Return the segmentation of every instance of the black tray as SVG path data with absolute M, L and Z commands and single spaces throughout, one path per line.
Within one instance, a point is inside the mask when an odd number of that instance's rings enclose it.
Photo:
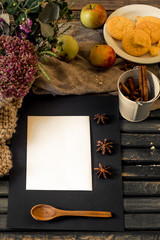
M 82 96 L 61 96 L 55 97 L 51 95 L 43 95 L 39 96 L 31 94 L 25 97 L 22 107 L 19 112 L 19 119 L 17 125 L 16 132 L 12 139 L 13 168 L 10 173 L 8 219 L 8 228 L 25 229 L 50 230 L 78 230 L 101 231 L 124 231 L 124 226 L 123 202 L 122 187 L 121 156 L 120 141 L 119 117 L 118 104 L 118 100 L 117 96 L 90 96 L 86 95 Z M 91 138 L 92 172 L 93 191 L 42 191 L 26 190 L 26 153 L 27 131 L 27 115 L 40 116 L 86 116 L 90 116 Z M 69 217 L 63 217 L 47 222 L 40 222 L 33 219 L 30 214 L 30 209 L 35 205 L 42 203 L 50 204 L 57 208 L 69 210 L 111 211 L 114 217 L 105 219 L 101 218 Z M 96 152 L 96 144 L 97 140 L 104 140 L 105 137 L 115 143 L 113 154 L 106 154 L 104 157 L 100 152 Z M 112 170 L 112 177 L 108 179 L 98 178 L 94 169 L 99 164 L 110 166 Z M 110 117 L 110 121 L 104 125 L 103 124 L 97 125 L 96 121 L 93 120 L 94 115 L 98 113 L 107 113 Z

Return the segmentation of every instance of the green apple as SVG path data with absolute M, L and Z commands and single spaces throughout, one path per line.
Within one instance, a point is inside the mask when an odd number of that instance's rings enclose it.
M 89 4 L 85 6 L 84 6 L 81 11 L 80 18 L 82 23 L 85 27 L 92 28 L 96 28 L 94 29 L 101 27 L 105 22 L 107 18 L 107 14 L 105 8 L 99 4 Z
M 69 62 L 70 61 L 75 58 L 78 53 L 79 49 L 79 45 L 78 43 L 72 36 L 68 35 L 64 35 L 60 37 L 59 36 L 58 41 L 56 47 L 57 48 L 52 48 L 53 52 L 55 53 L 57 58 L 61 60 Z
M 89 57 L 90 63 L 94 66 L 98 67 L 109 68 L 114 65 L 116 58 L 116 54 L 113 48 L 108 45 L 97 45 L 95 46 L 91 49 Z

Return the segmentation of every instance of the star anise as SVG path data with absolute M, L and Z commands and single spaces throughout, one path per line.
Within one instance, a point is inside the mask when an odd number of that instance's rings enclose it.
M 98 172 L 96 173 L 98 176 L 99 179 L 102 175 L 105 179 L 107 178 L 107 174 L 112 175 L 110 171 L 107 169 L 110 169 L 109 165 L 108 167 L 100 165 L 102 164 L 100 162 L 99 164 L 99 168 L 94 168 L 95 172 L 96 171 Z
M 109 116 L 108 118 L 106 113 L 102 114 L 98 114 L 100 113 L 96 114 L 94 117 L 94 120 L 97 120 L 97 124 L 99 124 L 101 121 L 104 125 L 106 122 L 106 120 L 109 120 Z
M 120 70 L 122 70 L 126 71 L 132 69 L 136 66 L 138 65 L 134 63 L 129 61 L 125 61 L 124 63 L 123 61 L 123 64 L 120 68 Z
M 111 142 L 107 142 L 107 139 L 104 139 L 104 142 L 99 140 L 97 142 L 97 148 L 98 146 L 97 152 L 100 151 L 101 151 L 103 156 L 104 154 L 105 156 L 106 150 L 111 154 L 112 153 L 111 149 L 113 148 L 113 144 L 115 143 Z

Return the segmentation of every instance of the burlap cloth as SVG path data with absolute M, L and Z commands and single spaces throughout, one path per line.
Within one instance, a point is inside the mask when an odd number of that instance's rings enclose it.
M 90 65 L 89 60 L 89 53 L 92 47 L 97 44 L 101 44 L 105 43 L 102 29 L 96 30 L 84 28 L 79 21 L 78 23 L 73 23 L 71 29 L 65 33 L 75 37 L 78 42 L 80 47 L 78 56 L 72 61 L 68 63 L 59 60 L 55 58 L 48 58 L 47 62 L 40 63 L 44 69 L 51 79 L 51 81 L 48 81 L 45 76 L 41 73 L 40 77 L 36 79 L 33 85 L 33 92 L 37 94 L 42 94 L 65 95 L 74 94 L 78 95 L 90 93 L 117 93 L 117 81 L 119 77 L 124 71 L 119 68 L 124 64 L 124 60 L 120 58 L 117 59 L 113 67 L 106 69 L 102 69 L 96 68 Z M 7 174 L 12 167 L 12 155 L 10 150 L 6 143 L 12 136 L 15 131 L 17 120 L 17 114 L 18 108 L 20 108 L 22 103 L 22 99 L 16 100 L 6 104 L 4 107 L 0 108 L 0 176 Z M 148 65 L 147 69 L 154 73 L 157 77 L 159 73 L 159 69 L 157 64 L 152 65 Z M 151 110 L 160 108 L 160 102 L 158 99 Z
M 17 114 L 18 108 L 20 108 L 22 104 L 22 99 L 17 99 L 19 100 L 14 100 L 6 105 L 4 107 L 0 108 L 0 177 L 2 177 L 4 175 L 8 174 L 9 170 L 11 169 L 13 165 L 12 160 L 12 155 L 9 146 L 6 145 L 7 142 L 12 136 L 15 131 L 17 120 Z
M 97 44 L 106 44 L 103 35 L 103 29 L 99 29 L 97 30 L 85 28 L 80 22 L 72 23 L 71 28 L 65 33 L 73 36 L 77 40 L 79 44 L 79 52 L 76 58 L 69 63 L 59 60 L 55 58 L 48 58 L 46 62 L 41 63 L 42 66 L 51 79 L 49 82 L 44 75 L 45 74 L 41 74 L 39 78 L 34 82 L 33 88 L 33 92 L 37 94 L 67 95 L 72 94 L 78 95 L 90 93 L 106 93 L 117 92 L 117 81 L 119 77 L 124 71 L 120 69 L 124 63 L 124 60 L 118 57 L 117 58 L 114 66 L 108 69 L 102 69 L 94 67 L 89 63 L 89 54 L 92 47 Z M 157 76 L 159 75 L 159 71 L 158 64 L 152 65 L 147 65 L 147 69 L 152 72 Z M 155 109 L 160 108 L 160 101 L 157 101 L 151 110 Z

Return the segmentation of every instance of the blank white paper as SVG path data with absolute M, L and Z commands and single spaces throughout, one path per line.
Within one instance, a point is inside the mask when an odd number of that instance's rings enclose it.
M 26 190 L 80 190 L 91 191 L 92 189 L 91 153 L 90 126 L 89 116 L 28 116 L 27 123 L 27 143 L 26 176 Z

